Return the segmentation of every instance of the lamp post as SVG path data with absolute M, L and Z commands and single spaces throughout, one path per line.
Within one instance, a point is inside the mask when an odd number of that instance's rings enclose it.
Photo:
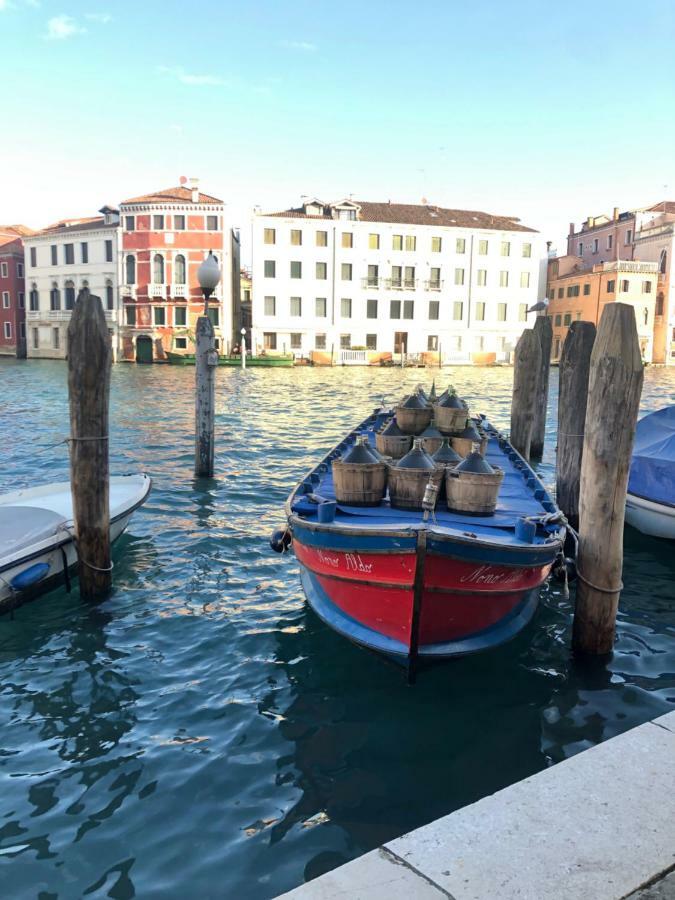
M 246 369 L 246 329 L 242 328 L 240 333 L 242 337 L 241 344 L 241 365 L 242 369 Z
M 220 280 L 221 274 L 215 255 L 209 250 L 209 255 L 200 265 L 197 272 L 198 281 L 204 297 L 204 311 L 197 321 L 195 341 L 196 361 L 195 367 L 196 377 L 195 430 L 195 476 L 213 478 L 214 464 L 215 370 L 218 364 L 218 355 L 215 349 L 213 325 L 208 315 L 208 306 L 209 300 Z

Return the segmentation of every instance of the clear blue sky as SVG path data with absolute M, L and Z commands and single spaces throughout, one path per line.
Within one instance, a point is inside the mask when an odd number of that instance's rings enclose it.
M 176 184 L 180 175 L 199 176 L 203 190 L 224 198 L 243 227 L 252 207 L 283 208 L 304 193 L 330 199 L 342 196 L 417 202 L 424 196 L 436 204 L 518 215 L 561 246 L 568 222 L 607 210 L 651 203 L 675 192 L 675 2 L 655 0 L 554 4 L 497 0 L 431 2 L 287 0 L 216 2 L 41 0 L 0 0 L 0 71 L 2 119 L 0 138 L 0 221 L 40 226 L 61 217 L 91 213 L 104 203 Z

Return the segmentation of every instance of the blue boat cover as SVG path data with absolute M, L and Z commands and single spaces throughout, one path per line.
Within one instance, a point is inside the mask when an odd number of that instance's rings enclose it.
M 675 405 L 650 414 L 640 420 L 637 426 L 628 487 L 629 493 L 654 502 L 675 506 Z

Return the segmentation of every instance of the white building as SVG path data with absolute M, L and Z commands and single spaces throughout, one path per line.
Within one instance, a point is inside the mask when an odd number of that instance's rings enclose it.
M 24 238 L 26 307 L 26 341 L 28 358 L 65 358 L 67 354 L 67 328 L 78 293 L 83 287 L 88 287 L 91 293 L 101 298 L 112 339 L 113 352 L 118 345 L 117 337 L 120 320 L 118 277 L 119 216 L 117 210 L 107 206 L 102 208 L 100 217 L 64 220 Z
M 634 259 L 655 263 L 658 268 L 658 280 L 656 288 L 653 344 L 653 363 L 675 366 L 675 267 L 672 262 L 675 252 L 675 201 L 665 201 L 651 208 L 647 215 L 637 214 L 634 253 Z
M 546 280 L 546 246 L 539 233 L 522 225 L 516 218 L 435 207 L 345 200 L 328 204 L 313 198 L 296 209 L 255 216 L 253 224 L 253 269 L 252 340 L 256 350 L 287 351 L 306 356 L 315 350 L 334 350 L 336 362 L 340 352 L 356 347 L 386 352 L 415 354 L 440 351 L 446 362 L 470 362 L 474 353 L 495 353 L 498 360 L 506 360 L 527 323 L 526 308 L 544 295 Z

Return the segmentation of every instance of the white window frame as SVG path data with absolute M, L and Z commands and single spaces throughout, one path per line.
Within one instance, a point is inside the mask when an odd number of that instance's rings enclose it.
M 11 299 L 9 291 L 2 291 L 2 309 L 11 309 Z
M 0 265 L 0 277 L 5 278 L 9 277 L 8 276 L 8 266 L 7 262 L 1 262 Z
M 7 341 L 12 339 L 12 324 L 8 321 L 3 322 L 4 328 L 4 337 Z

